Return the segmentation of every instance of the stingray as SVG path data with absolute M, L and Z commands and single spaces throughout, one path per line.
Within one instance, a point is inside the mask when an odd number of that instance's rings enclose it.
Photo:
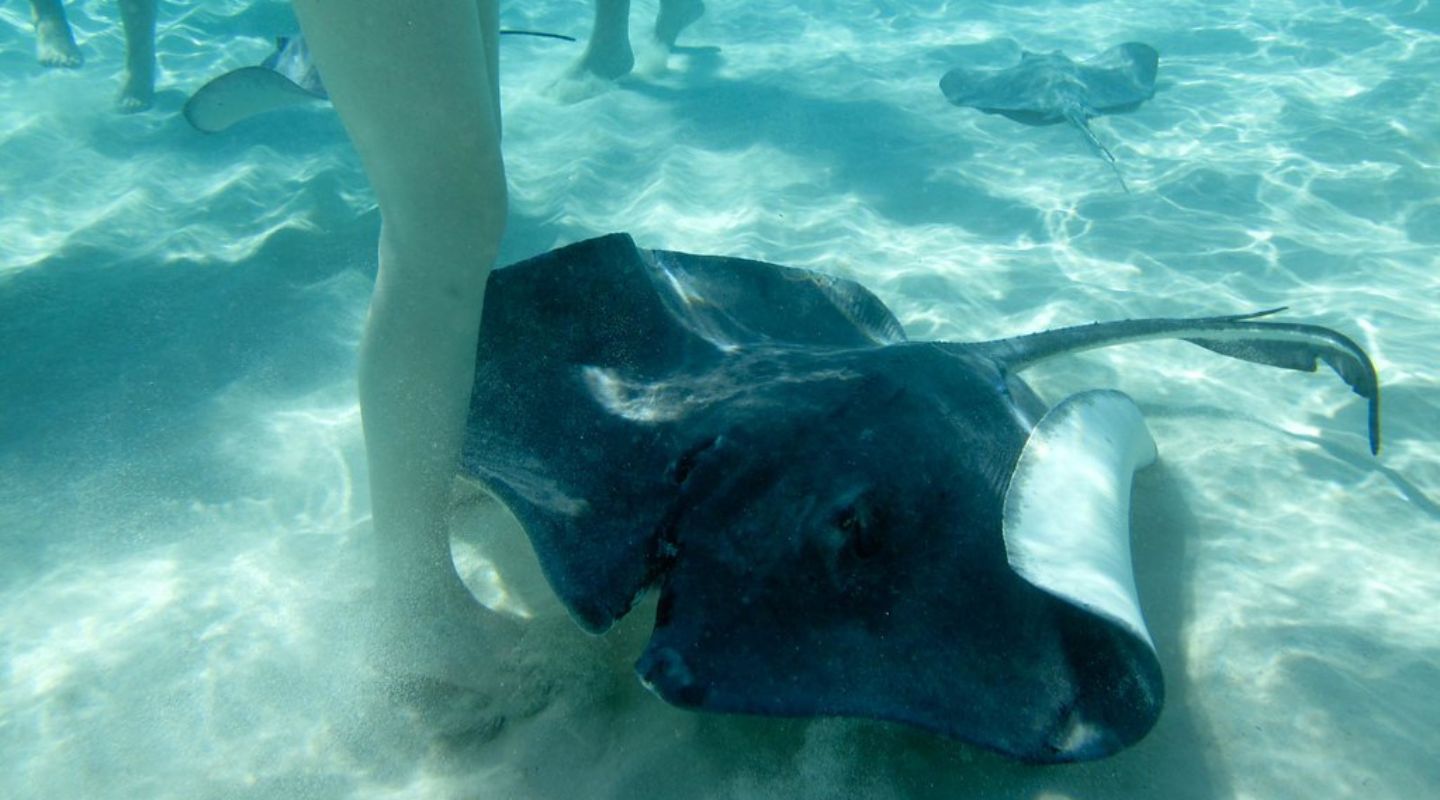
M 275 51 L 258 66 L 240 68 L 223 74 L 207 82 L 188 99 L 183 109 L 184 116 L 193 127 L 207 133 L 219 132 L 255 115 L 294 106 L 328 101 L 328 96 L 303 36 L 277 38 Z M 565 35 L 535 31 L 504 29 L 499 34 L 541 37 L 573 42 L 574 38 Z
M 604 632 L 648 591 L 659 589 L 652 634 L 635 667 L 643 683 L 667 702 L 698 710 L 778 716 L 856 716 L 904 723 L 1032 763 L 1102 758 L 1140 739 L 1153 725 L 1164 698 L 1160 667 L 1137 601 L 1129 555 L 1128 507 L 1132 472 L 1156 456 L 1135 403 L 1115 390 L 1086 391 L 1048 407 L 1017 375 L 1033 363 L 1094 347 L 1175 337 L 1227 356 L 1301 371 L 1327 363 L 1369 404 L 1371 450 L 1378 449 L 1378 381 L 1370 359 L 1351 339 L 1321 326 L 1261 320 L 1275 311 L 1194 319 L 1149 319 L 1102 323 L 977 343 L 909 341 L 891 310 L 857 282 L 751 260 L 641 249 L 625 234 L 576 243 L 494 271 L 489 279 L 461 471 L 486 485 L 513 513 L 530 539 L 548 582 L 575 620 L 590 632 Z
M 954 68 L 941 77 L 940 88 L 948 100 L 955 105 L 972 107 L 991 114 L 998 114 L 1028 125 L 1045 125 L 1068 122 L 1078 128 L 1114 171 L 1125 191 L 1129 192 L 1112 153 L 1096 136 L 1087 122 L 1096 116 L 1132 111 L 1154 95 L 1159 53 L 1154 48 L 1140 43 L 1122 43 L 1087 61 L 1078 63 L 1057 51 L 1050 54 L 1023 53 L 1020 63 L 1010 68 L 978 70 Z

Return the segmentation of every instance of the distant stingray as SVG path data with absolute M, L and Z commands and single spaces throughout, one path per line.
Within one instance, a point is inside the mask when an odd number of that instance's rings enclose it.
M 1020 64 L 1004 69 L 973 70 L 955 67 L 943 76 L 939 85 L 946 98 L 955 105 L 973 107 L 990 114 L 999 114 L 1028 125 L 1045 125 L 1068 122 L 1076 126 L 1111 166 L 1125 191 L 1129 192 L 1111 151 L 1100 142 L 1088 125 L 1088 120 L 1097 116 L 1132 111 L 1154 94 L 1159 55 L 1154 48 L 1140 43 L 1124 43 L 1080 64 L 1057 51 L 1047 55 L 1024 52 Z
M 192 95 L 183 107 L 183 114 L 193 127 L 207 133 L 219 132 L 257 114 L 329 99 L 303 37 L 279 38 L 274 52 L 258 66 L 233 70 L 209 81 Z
M 218 132 L 254 115 L 293 106 L 328 100 L 328 96 L 303 36 L 277 38 L 275 51 L 258 66 L 236 69 L 211 80 L 194 93 L 184 105 L 183 114 L 193 127 L 208 134 Z M 541 37 L 573 42 L 575 38 L 564 35 L 534 31 L 503 29 L 501 35 Z
M 524 527 L 552 589 L 583 628 L 603 632 L 653 586 L 660 590 L 653 633 L 635 668 L 646 685 L 670 703 L 701 710 L 781 716 L 848 715 L 907 723 L 1031 762 L 1075 761 L 1106 756 L 1142 738 L 1159 715 L 1163 694 L 1159 663 L 1139 608 L 1131 569 L 1128 513 L 1132 471 L 1154 458 L 1154 445 L 1133 401 L 1115 391 L 1084 391 L 1049 408 L 1017 375 L 1032 364 L 1075 351 L 1158 338 L 1179 338 L 1230 357 L 1303 371 L 1326 363 L 1369 402 L 1371 447 L 1378 447 L 1378 382 L 1370 359 L 1350 338 L 1318 326 L 1256 320 L 1267 313 L 1200 319 L 1133 320 L 1081 326 L 980 343 L 909 342 L 891 310 L 858 283 L 762 262 L 637 248 L 629 236 L 616 234 L 565 247 L 493 272 L 487 286 L 462 470 L 487 485 Z

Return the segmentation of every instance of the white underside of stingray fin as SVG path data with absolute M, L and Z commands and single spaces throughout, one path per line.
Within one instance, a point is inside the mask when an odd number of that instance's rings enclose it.
M 193 127 L 205 133 L 217 133 L 258 114 L 294 106 L 322 102 L 326 96 L 311 91 L 276 71 L 263 67 L 245 67 L 221 75 L 201 87 L 184 105 L 183 114 Z
M 1071 604 L 1114 623 L 1154 649 L 1139 606 L 1130 551 L 1129 514 L 1133 472 L 1155 461 L 1156 447 L 1138 408 L 1126 394 L 1102 389 L 1073 395 L 1049 411 L 1033 429 L 1020 455 L 1003 504 L 1003 533 L 1010 567 L 1027 582 Z

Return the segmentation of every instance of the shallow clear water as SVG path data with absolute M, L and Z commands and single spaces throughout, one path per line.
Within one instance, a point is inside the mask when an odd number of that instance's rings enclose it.
M 428 737 L 404 711 L 377 710 L 360 697 L 358 627 L 370 585 L 368 497 L 353 381 L 355 349 L 373 274 L 378 214 L 337 118 L 326 106 L 291 110 L 210 137 L 194 133 L 177 113 L 187 94 L 220 71 L 258 62 L 294 24 L 286 2 L 161 3 L 157 108 L 131 117 L 111 111 L 123 47 L 111 1 L 69 5 L 86 66 L 61 72 L 36 66 L 25 4 L 0 5 L 0 765 L 0 796 L 29 797 L 1420 797 L 1440 786 L 1440 343 L 1440 8 L 1428 2 L 730 2 L 714 0 L 661 77 L 637 78 L 580 103 L 558 103 L 549 88 L 580 46 L 516 38 L 501 48 L 512 215 L 503 262 L 608 230 L 629 230 L 642 245 L 753 257 L 856 277 L 890 303 L 915 338 L 980 339 L 1099 319 L 1227 313 L 1287 305 L 1289 318 L 1328 325 L 1354 336 L 1374 356 L 1384 387 L 1385 446 L 1377 460 L 1364 445 L 1364 405 L 1329 374 L 1280 373 L 1171 343 L 1120 347 L 1045 366 L 1032 381 L 1051 400 L 1087 386 L 1118 387 L 1136 398 L 1157 437 L 1162 464 L 1136 478 L 1136 571 L 1171 693 L 1159 726 L 1137 747 L 1100 764 L 1034 769 L 875 722 L 735 720 L 676 712 L 640 691 L 629 672 L 644 624 L 591 640 L 530 597 L 536 673 L 566 684 L 569 700 L 487 742 Z M 1073 129 L 1026 127 L 946 104 L 936 82 L 950 66 L 1011 63 L 1022 49 L 1088 55 L 1122 41 L 1146 41 L 1161 52 L 1160 91 L 1136 112 L 1094 121 L 1134 191 L 1128 196 Z M 585 2 L 506 3 L 504 24 L 585 35 Z M 458 558 L 478 585 L 486 583 L 484 506 L 460 514 Z M 637 48 L 654 5 L 634 3 Z

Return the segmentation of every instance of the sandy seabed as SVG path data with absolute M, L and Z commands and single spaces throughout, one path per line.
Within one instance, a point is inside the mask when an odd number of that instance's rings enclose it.
M 0 766 L 0 796 L 19 798 L 637 797 L 786 798 L 1416 798 L 1440 784 L 1440 348 L 1435 333 L 1440 310 L 1440 9 L 1426 2 L 1278 2 L 712 3 L 663 74 L 632 78 L 580 102 L 558 103 L 551 88 L 580 45 L 507 39 L 501 51 L 512 212 L 503 261 L 603 232 L 628 230 L 642 245 L 758 258 L 857 278 L 890 303 L 914 339 L 981 339 L 1100 319 L 1228 313 L 1286 305 L 1289 318 L 1328 325 L 1352 335 L 1374 355 L 1384 386 L 1385 449 L 1377 460 L 1364 445 L 1364 405 L 1331 376 L 1280 372 L 1211 356 L 1181 343 L 1119 347 L 1043 366 L 1031 381 L 1050 400 L 1087 387 L 1119 387 L 1142 406 L 1162 461 L 1136 478 L 1133 526 L 1140 591 L 1168 680 L 1168 705 L 1156 729 L 1136 747 L 1102 763 L 1036 769 L 896 726 L 864 721 L 737 719 L 675 711 L 643 691 L 629 668 L 648 634 L 644 608 L 603 639 L 580 634 L 549 599 L 504 512 L 466 492 L 456 509 L 457 560 L 484 599 L 524 618 L 525 716 L 437 734 L 410 707 L 371 696 L 360 644 L 370 583 L 368 498 L 352 373 L 373 271 L 378 218 L 357 162 L 329 108 L 298 109 L 201 137 L 177 113 L 187 93 L 220 71 L 258 62 L 294 24 L 286 2 L 161 3 L 157 108 L 131 117 L 112 112 L 123 48 L 110 1 L 70 4 L 85 67 L 57 72 L 37 67 L 24 3 L 0 6 Z M 950 66 L 1012 63 L 1022 49 L 1087 55 L 1123 41 L 1145 41 L 1161 51 L 1160 92 L 1135 113 L 1095 121 L 1134 191 L 1128 196 L 1073 129 L 1025 127 L 946 104 L 936 82 Z M 505 3 L 505 25 L 586 35 L 585 2 Z M 635 2 L 637 46 L 654 4 Z

